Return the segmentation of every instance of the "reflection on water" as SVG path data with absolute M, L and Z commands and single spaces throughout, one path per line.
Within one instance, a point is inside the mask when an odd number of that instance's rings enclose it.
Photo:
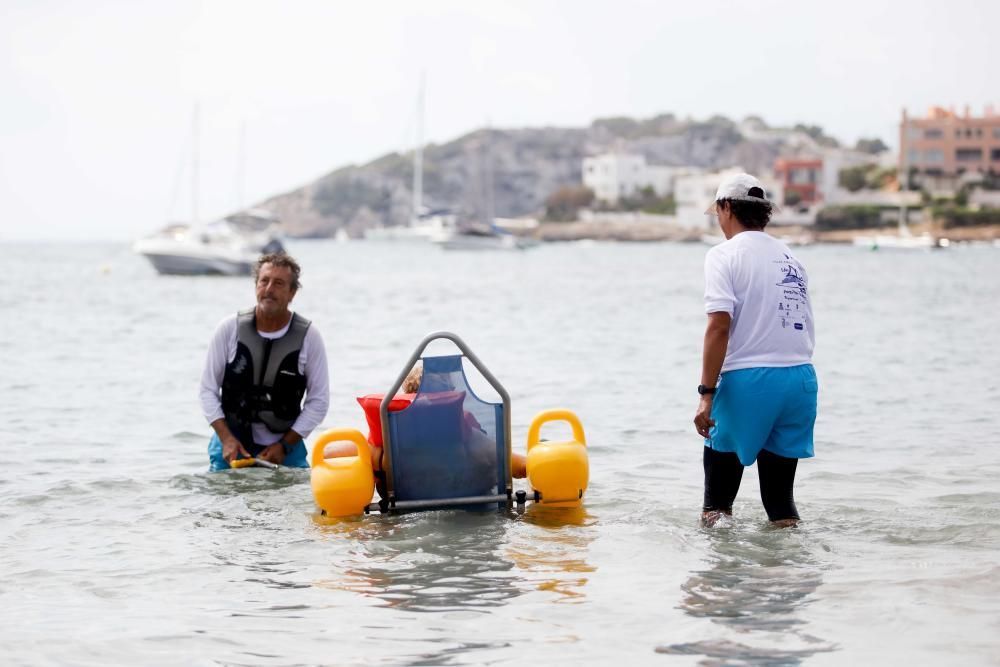
M 448 510 L 396 516 L 370 516 L 352 523 L 344 522 L 323 526 L 322 530 L 353 539 L 355 547 L 337 577 L 315 582 L 317 586 L 361 592 L 378 599 L 383 605 L 413 611 L 443 611 L 494 607 L 520 594 L 509 573 L 514 564 L 502 556 L 501 547 L 508 522 L 494 512 L 482 513 Z
M 389 516 L 375 515 L 354 519 L 333 519 L 316 515 L 312 519 L 327 540 L 353 544 L 347 559 L 332 577 L 313 581 L 314 586 L 368 595 L 385 606 L 414 611 L 485 610 L 502 604 L 529 591 L 545 591 L 557 594 L 556 602 L 580 601 L 589 576 L 596 568 L 587 562 L 587 548 L 593 537 L 580 530 L 593 521 L 585 509 L 529 506 L 522 515 L 466 512 L 458 510 L 438 511 Z
M 310 471 L 306 469 L 285 468 L 271 469 L 256 467 L 257 468 L 235 469 L 211 473 L 187 474 L 176 474 L 170 481 L 170 486 L 176 489 L 191 491 L 217 496 L 241 496 L 266 491 L 277 490 L 294 485 L 308 483 Z
M 593 538 L 589 533 L 569 528 L 582 527 L 594 523 L 584 506 L 564 508 L 550 507 L 534 504 L 527 507 L 521 518 L 523 522 L 544 529 L 532 533 L 532 539 L 519 541 L 509 546 L 507 552 L 524 578 L 524 583 L 538 590 L 557 594 L 556 602 L 573 603 L 582 602 L 585 596 L 584 591 L 589 579 L 588 575 L 597 569 L 587 561 L 588 547 Z
M 835 651 L 837 647 L 808 632 L 803 612 L 810 603 L 822 582 L 821 570 L 807 547 L 807 534 L 803 528 L 781 530 L 754 524 L 741 525 L 733 520 L 704 531 L 709 549 L 706 569 L 695 571 L 682 586 L 681 609 L 691 617 L 709 620 L 725 629 L 725 634 L 719 638 L 660 646 L 657 653 L 706 656 L 701 665 L 739 664 L 754 665 L 800 665 L 802 660 L 817 653 Z

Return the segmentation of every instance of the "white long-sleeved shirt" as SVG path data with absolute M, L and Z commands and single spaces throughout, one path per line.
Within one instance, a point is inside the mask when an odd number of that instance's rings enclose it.
M 306 387 L 305 400 L 300 414 L 291 428 L 305 439 L 323 420 L 329 407 L 329 382 L 327 361 L 324 343 L 316 325 L 309 325 L 298 358 L 298 371 L 306 376 Z M 235 358 L 237 347 L 237 315 L 230 315 L 220 322 L 210 342 L 202 375 L 199 394 L 204 416 L 209 423 L 224 417 L 221 401 L 221 387 L 227 365 Z M 278 441 L 284 433 L 274 434 L 262 423 L 255 422 L 251 425 L 254 443 L 267 446 Z M 275 332 L 258 332 L 263 338 L 278 339 L 286 334 L 291 324 L 291 318 L 288 325 Z

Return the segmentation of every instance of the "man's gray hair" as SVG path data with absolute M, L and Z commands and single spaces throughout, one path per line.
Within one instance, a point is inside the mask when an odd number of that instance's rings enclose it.
M 282 252 L 264 254 L 259 258 L 253 271 L 253 275 L 255 283 L 258 281 L 260 271 L 264 264 L 270 264 L 275 267 L 284 267 L 289 269 L 292 274 L 291 290 L 296 293 L 301 287 L 300 277 L 301 269 L 298 263 L 289 254 Z

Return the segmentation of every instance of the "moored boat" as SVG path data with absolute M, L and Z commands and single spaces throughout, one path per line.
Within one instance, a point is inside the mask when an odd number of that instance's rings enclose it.
M 204 226 L 170 225 L 155 234 L 136 241 L 133 245 L 133 250 L 147 258 L 159 274 L 167 275 L 250 275 L 257 260 L 262 254 L 284 250 L 283 245 L 276 235 L 265 229 L 259 230 L 240 229 L 232 220 L 222 220 Z

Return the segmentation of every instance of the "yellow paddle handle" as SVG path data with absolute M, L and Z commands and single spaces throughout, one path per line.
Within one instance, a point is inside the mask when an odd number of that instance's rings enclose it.
M 572 429 L 574 440 L 582 445 L 586 445 L 584 431 L 581 423 L 578 417 L 571 411 L 567 409 L 551 409 L 542 412 L 535 416 L 529 428 L 527 439 L 527 450 L 530 451 L 532 447 L 539 443 L 539 438 L 541 427 L 546 423 L 553 421 L 565 421 L 569 423 Z
M 252 458 L 244 458 L 235 460 L 229 463 L 231 468 L 241 468 L 254 466 L 256 463 L 256 459 L 251 457 Z
M 324 449 L 326 444 L 343 441 L 352 442 L 356 445 L 359 458 L 371 465 L 371 454 L 365 436 L 356 429 L 344 428 L 326 430 L 314 444 L 311 456 L 311 464 L 314 468 L 325 464 Z

